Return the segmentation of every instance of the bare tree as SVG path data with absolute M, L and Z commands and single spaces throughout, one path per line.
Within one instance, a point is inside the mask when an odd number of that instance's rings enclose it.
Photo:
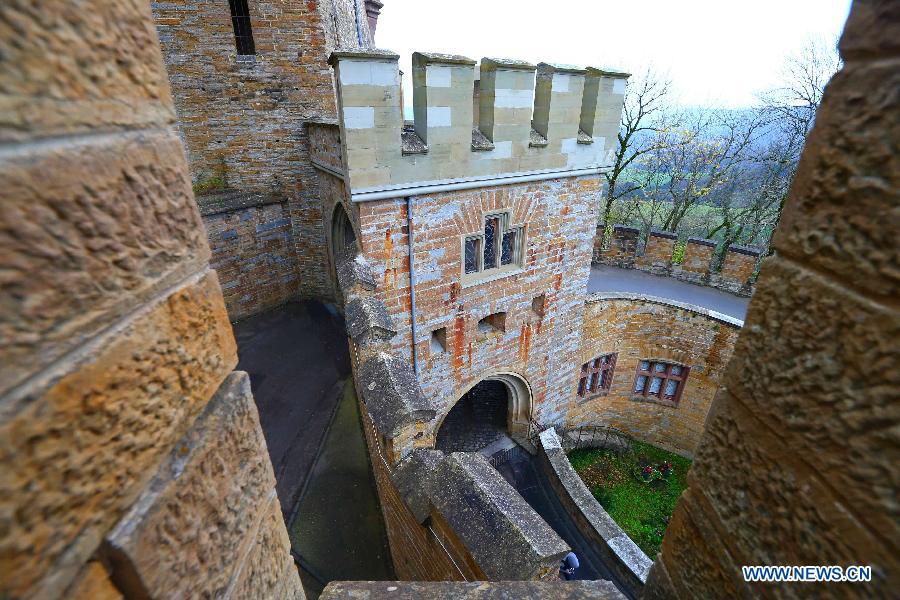
M 625 181 L 622 175 L 642 156 L 654 150 L 654 144 L 662 140 L 657 134 L 672 126 L 666 116 L 666 112 L 669 107 L 667 103 L 671 101 L 671 80 L 649 67 L 640 75 L 631 81 L 626 91 L 621 125 L 617 137 L 616 144 L 615 161 L 611 169 L 605 173 L 607 185 L 601 220 L 608 226 L 614 202 L 639 190 L 641 186 L 633 181 Z

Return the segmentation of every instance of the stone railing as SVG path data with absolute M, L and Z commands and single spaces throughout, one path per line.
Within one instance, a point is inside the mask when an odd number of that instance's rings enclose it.
M 652 562 L 608 514 L 590 492 L 570 464 L 563 447 L 563 442 L 554 429 L 550 427 L 540 435 L 540 454 L 544 468 L 553 487 L 566 510 L 579 528 L 603 554 L 604 563 L 608 566 L 620 587 L 636 597 L 641 595 Z
M 345 147 L 348 182 L 355 194 L 374 193 L 416 185 L 443 184 L 497 177 L 599 168 L 609 165 L 620 118 L 628 74 L 598 69 L 484 58 L 480 63 L 476 122 L 474 101 L 476 61 L 461 56 L 421 53 L 413 53 L 413 88 L 414 126 L 405 129 L 402 114 L 398 55 L 382 50 L 335 51 L 329 59 L 335 70 L 340 130 Z
M 614 224 L 608 246 L 603 248 L 603 226 L 598 227 L 593 252 L 593 262 L 628 269 L 638 269 L 662 276 L 668 276 L 700 285 L 705 285 L 743 296 L 751 296 L 754 289 L 754 276 L 761 254 L 760 249 L 732 244 L 727 248 L 720 268 L 717 272 L 713 271 L 713 260 L 718 242 L 700 238 L 687 238 L 683 259 L 679 265 L 672 262 L 677 238 L 675 233 L 651 229 L 642 254 L 638 253 L 641 235 L 640 228 Z
M 338 257 L 337 279 L 345 301 L 345 315 L 355 379 L 365 432 L 397 574 L 406 579 L 521 580 L 542 580 L 555 578 L 559 561 L 570 549 L 483 456 L 473 453 L 445 453 L 432 449 L 423 434 L 437 413 L 424 393 L 408 360 L 392 354 L 389 342 L 396 332 L 385 305 L 374 296 L 376 283 L 370 266 L 361 255 Z

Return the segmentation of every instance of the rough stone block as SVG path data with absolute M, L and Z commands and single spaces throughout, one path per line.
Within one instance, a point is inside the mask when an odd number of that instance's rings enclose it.
M 66 352 L 84 343 L 91 335 L 148 298 L 205 266 L 210 256 L 201 221 L 193 199 L 180 141 L 173 132 L 115 134 L 29 146 L 0 157 L 0 244 L 4 257 L 4 273 L 0 283 L 0 338 L 6 341 L 0 355 L 0 394 Z
M 261 513 L 271 511 L 269 505 L 275 480 L 246 373 L 236 372 L 229 375 L 190 429 L 176 444 L 153 478 L 128 512 L 107 536 L 105 545 L 113 566 L 113 577 L 128 596 L 162 598 L 197 596 L 220 597 L 224 595 L 248 545 L 252 543 L 254 529 Z M 276 516 L 283 531 L 280 510 Z M 279 564 L 289 557 L 286 551 Z
M 370 415 L 380 434 L 391 437 L 400 433 L 403 427 L 419 421 L 428 421 L 434 418 L 436 412 L 430 400 L 423 394 L 416 376 L 408 362 L 386 353 L 379 353 L 365 362 L 359 370 L 358 377 L 364 402 Z
M 148 3 L 138 0 L 72 2 L 57 0 L 36 4 L 23 0 L 8 0 L 0 6 L 0 135 L 0 142 L 101 128 L 143 126 L 172 122 L 175 114 Z
M 365 296 L 354 296 L 345 306 L 346 329 L 348 334 L 353 341 L 360 345 L 373 344 L 387 341 L 396 335 L 397 331 L 383 302 L 374 298 Z
M 429 481 L 445 458 L 441 451 L 428 448 L 419 448 L 397 465 L 391 473 L 391 479 L 409 509 L 421 524 L 429 516 L 431 509 L 431 503 L 428 493 Z
M 271 598 L 300 599 L 304 598 L 299 575 L 290 552 L 290 542 L 283 520 L 278 500 L 273 493 L 270 501 L 264 510 L 255 538 L 228 597 L 235 599 Z
M 743 331 L 724 377 L 730 392 L 760 419 L 781 432 L 772 449 L 779 455 L 808 462 L 797 467 L 798 472 L 813 469 L 828 474 L 828 480 L 855 516 L 876 531 L 899 533 L 900 507 L 896 495 L 900 480 L 896 466 L 900 460 L 900 411 L 896 391 L 900 386 L 900 371 L 894 368 L 900 324 L 897 311 L 849 293 L 828 279 L 801 268 L 780 257 L 766 259 Z M 691 472 L 701 473 L 710 462 L 697 460 Z M 728 441 L 728 451 L 733 453 L 732 442 Z
M 429 487 L 432 503 L 457 534 L 479 566 L 491 580 L 519 580 L 544 578 L 554 572 L 558 562 L 569 550 L 568 546 L 480 454 L 456 452 L 450 455 L 439 467 Z
M 120 600 L 124 597 L 117 588 L 111 582 L 104 566 L 99 561 L 90 561 L 73 585 L 65 592 L 65 597 L 75 600 Z
M 850 62 L 830 82 L 791 189 L 791 201 L 787 202 L 772 244 L 778 251 L 842 279 L 858 290 L 892 300 L 900 294 L 900 187 L 900 155 L 895 146 L 900 134 L 900 121 L 896 117 L 900 109 L 900 57 L 870 63 Z M 875 28 L 880 34 L 890 26 L 885 22 Z M 872 14 L 868 8 L 859 14 Z
M 214 272 L 206 272 L 136 314 L 128 321 L 82 348 L 77 355 L 53 367 L 27 389 L 4 399 L 0 435 L 0 462 L 4 475 L 0 480 L 0 514 L 7 515 L 0 537 L 0 596 L 56 596 L 65 588 L 108 531 L 137 497 L 167 451 L 180 438 L 237 362 L 235 343 Z

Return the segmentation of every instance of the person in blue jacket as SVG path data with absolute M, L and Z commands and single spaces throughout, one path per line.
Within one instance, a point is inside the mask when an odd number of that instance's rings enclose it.
M 560 576 L 566 580 L 575 580 L 575 572 L 579 566 L 579 560 L 574 552 L 570 552 L 562 559 L 560 567 Z

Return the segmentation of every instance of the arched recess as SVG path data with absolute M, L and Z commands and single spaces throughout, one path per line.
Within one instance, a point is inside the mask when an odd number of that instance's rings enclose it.
M 442 434 L 442 429 L 446 435 L 450 433 L 443 427 L 452 424 L 447 422 L 448 417 L 453 421 L 459 411 L 478 389 L 486 384 L 492 383 L 501 384 L 506 393 L 506 433 L 515 440 L 526 447 L 530 447 L 527 439 L 533 408 L 533 396 L 529 385 L 526 380 L 517 374 L 508 372 L 502 372 L 489 375 L 470 385 L 457 394 L 457 399 L 441 417 L 434 429 L 434 441 L 435 447 L 440 449 L 445 444 L 447 436 Z M 463 433 L 478 430 L 474 427 L 469 429 L 461 428 Z M 451 425 L 459 428 L 459 422 Z
M 331 226 L 329 230 L 330 240 L 329 249 L 332 279 L 339 308 L 343 309 L 343 297 L 337 279 L 337 265 L 344 256 L 353 256 L 360 251 L 357 236 L 350 219 L 342 203 L 338 202 L 333 209 L 331 221 Z

